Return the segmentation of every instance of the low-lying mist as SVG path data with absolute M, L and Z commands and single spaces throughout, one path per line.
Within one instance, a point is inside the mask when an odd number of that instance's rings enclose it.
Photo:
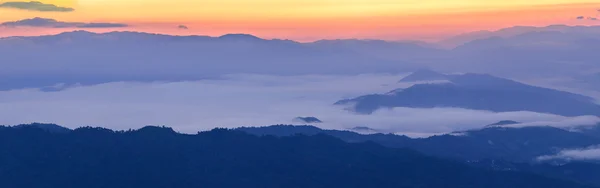
M 54 123 L 73 128 L 83 126 L 99 126 L 114 129 L 139 128 L 146 125 L 164 125 L 172 127 L 178 131 L 188 133 L 220 127 L 263 126 L 278 124 L 298 124 L 292 120 L 299 116 L 315 116 L 324 122 L 314 126 L 329 129 L 348 129 L 359 126 L 372 128 L 387 133 L 404 134 L 415 137 L 419 137 L 478 128 L 503 120 L 514 120 L 527 126 L 534 125 L 546 125 L 564 127 L 579 125 L 594 124 L 600 121 L 597 117 L 582 117 L 570 118 L 554 115 L 529 112 L 515 112 L 499 113 L 453 108 L 420 109 L 398 108 L 378 111 L 371 115 L 362 115 L 344 110 L 343 106 L 332 105 L 338 100 L 373 93 L 383 93 L 399 88 L 407 87 L 412 84 L 398 83 L 403 75 L 378 74 L 365 74 L 352 76 L 312 75 L 298 76 L 246 75 L 230 75 L 217 79 L 188 82 L 158 82 L 154 83 L 120 82 L 89 86 L 77 86 L 54 92 L 46 92 L 35 89 L 14 90 L 0 92 L 0 124 L 10 125 L 35 122 Z

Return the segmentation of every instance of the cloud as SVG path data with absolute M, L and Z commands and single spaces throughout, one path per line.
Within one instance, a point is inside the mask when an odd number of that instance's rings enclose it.
M 371 115 L 363 115 L 353 113 L 331 104 L 339 99 L 371 93 L 383 93 L 392 89 L 411 86 L 397 82 L 402 76 L 382 74 L 340 76 L 336 75 L 276 76 L 268 75 L 231 75 L 218 79 L 189 82 L 151 83 L 120 82 L 91 86 L 77 86 L 53 92 L 43 92 L 36 89 L 18 90 L 0 92 L 0 114 L 4 114 L 0 120 L 0 124 L 16 124 L 34 122 L 58 123 L 72 128 L 87 125 L 100 126 L 116 129 L 138 128 L 147 125 L 165 125 L 174 127 L 178 131 L 192 133 L 217 127 L 263 126 L 277 124 L 294 124 L 293 118 L 300 116 L 310 116 L 320 118 L 324 123 L 317 125 L 328 129 L 345 129 L 361 126 L 365 126 L 384 132 L 410 135 L 420 137 L 430 135 L 475 129 L 503 120 L 511 120 L 528 123 L 541 122 L 568 122 L 573 118 L 529 112 L 514 112 L 502 113 L 452 108 L 419 109 L 399 108 L 378 111 Z M 574 121 L 578 124 L 586 121 Z
M 36 17 L 37 18 L 26 19 L 17 21 L 7 22 L 1 23 L 0 26 L 9 27 L 34 27 L 55 28 L 113 28 L 128 27 L 128 24 L 116 23 L 94 23 L 72 22 L 64 22 L 53 19 L 44 18 Z
M 128 27 L 128 25 L 127 24 L 117 23 L 84 23 L 76 27 L 81 28 L 115 28 L 124 27 Z
M 189 29 L 186 25 L 180 25 L 176 28 L 185 30 Z
M 11 2 L 5 2 L 0 4 L 0 8 L 9 8 L 27 10 L 33 11 L 50 12 L 71 12 L 75 10 L 73 8 L 65 7 L 61 7 L 51 4 L 47 4 L 37 1 L 23 2 L 17 1 L 13 1 Z
M 559 160 L 573 161 L 592 160 L 600 160 L 600 146 L 592 146 L 592 147 L 580 149 L 569 149 L 560 151 L 559 153 L 555 155 L 551 155 L 541 156 L 537 158 L 538 161 Z
M 557 121 L 538 121 L 534 122 L 522 123 L 512 125 L 504 126 L 505 127 L 519 128 L 523 127 L 542 126 L 548 126 L 566 129 L 568 130 L 573 129 L 579 128 L 582 126 L 590 125 L 594 125 L 599 122 L 600 122 L 600 117 L 594 116 L 578 116 L 580 117 L 575 117 L 561 120 Z
M 597 21 L 598 19 L 599 18 L 588 16 L 589 17 L 583 16 L 579 16 L 575 18 L 578 20 L 586 20 Z

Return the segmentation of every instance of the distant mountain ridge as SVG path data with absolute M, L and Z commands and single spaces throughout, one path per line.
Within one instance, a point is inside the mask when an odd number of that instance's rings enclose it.
M 407 43 L 364 40 L 343 40 L 328 42 L 301 43 L 289 40 L 273 39 L 269 40 L 246 34 L 229 34 L 218 37 L 200 36 L 175 36 L 135 32 L 121 32 L 95 33 L 84 31 L 75 31 L 53 35 L 29 37 L 12 37 L 0 39 L 0 48 L 6 55 L 0 56 L 0 61 L 6 65 L 0 72 L 3 78 L 0 82 L 0 90 L 49 87 L 59 84 L 71 85 L 78 84 L 87 85 L 111 82 L 130 81 L 142 82 L 196 80 L 218 77 L 229 74 L 266 74 L 289 75 L 318 74 L 358 74 L 366 72 L 382 72 L 397 73 L 404 69 L 418 67 L 408 61 L 419 54 L 433 53 L 437 50 Z M 32 65 L 28 70 L 20 68 L 23 64 Z
M 533 32 L 563 32 L 568 33 L 591 34 L 596 34 L 600 33 L 600 26 L 577 26 L 555 25 L 551 25 L 545 27 L 523 26 L 517 26 L 506 28 L 501 29 L 496 31 L 481 31 L 469 32 L 445 39 L 437 43 L 440 45 L 448 47 L 453 47 L 458 46 L 477 40 L 489 38 L 498 37 L 506 38 Z
M 50 87 L 58 84 L 71 85 L 89 85 L 113 82 L 151 82 L 158 81 L 165 82 L 199 80 L 231 74 L 267 74 L 290 75 L 325 74 L 343 74 L 348 75 L 382 73 L 394 74 L 421 69 L 425 67 L 445 72 L 469 72 L 492 73 L 510 78 L 560 76 L 576 76 L 582 72 L 600 69 L 595 60 L 600 59 L 599 52 L 600 37 L 597 26 L 549 26 L 548 29 L 527 29 L 531 27 L 508 28 L 505 30 L 519 30 L 505 37 L 492 36 L 474 39 L 452 49 L 442 49 L 412 42 L 400 42 L 376 40 L 326 40 L 304 43 L 288 40 L 275 39 L 269 40 L 246 34 L 228 34 L 216 37 L 206 36 L 175 36 L 135 32 L 122 32 L 94 33 L 83 31 L 68 32 L 55 35 L 28 37 L 9 37 L 0 39 L 0 49 L 5 54 L 0 57 L 3 67 L 0 71 L 0 90 Z M 27 65 L 28 69 L 22 69 L 23 65 Z
M 527 31 L 505 37 L 497 36 L 491 36 L 469 41 L 452 49 L 447 61 L 461 61 L 451 66 L 463 67 L 463 70 L 453 70 L 463 72 L 477 72 L 499 74 L 503 76 L 516 77 L 514 76 L 525 77 L 554 77 L 565 76 L 569 77 L 579 75 L 590 70 L 598 70 L 597 66 L 592 64 L 593 60 L 600 58 L 600 54 L 594 52 L 600 50 L 600 26 L 557 26 L 547 29 Z M 576 64 L 580 66 L 572 66 Z
M 460 75 L 446 75 L 441 78 L 446 78 L 451 82 L 440 84 L 417 84 L 408 88 L 385 94 L 372 94 L 350 99 L 340 100 L 334 104 L 339 105 L 350 105 L 354 111 L 362 113 L 369 114 L 381 109 L 399 107 L 422 108 L 450 107 L 498 112 L 527 111 L 554 114 L 566 116 L 600 115 L 600 105 L 594 103 L 593 98 L 577 94 L 545 88 L 528 85 L 511 80 L 484 74 L 462 74 Z M 431 80 L 430 76 L 416 79 L 423 76 L 408 75 L 411 81 Z M 428 74 L 436 78 L 440 78 L 442 74 Z

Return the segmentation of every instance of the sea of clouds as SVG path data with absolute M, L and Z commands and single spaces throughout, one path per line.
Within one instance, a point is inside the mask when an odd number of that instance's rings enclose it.
M 333 105 L 337 100 L 375 93 L 385 93 L 395 89 L 408 87 L 412 84 L 397 82 L 405 75 L 379 74 L 349 75 L 320 75 L 286 76 L 237 74 L 225 76 L 220 78 L 186 82 L 156 82 L 152 83 L 130 82 L 119 82 L 88 86 L 75 86 L 55 92 L 45 92 L 35 88 L 0 92 L 0 124 L 9 125 L 35 122 L 54 123 L 73 128 L 84 126 L 99 126 L 118 130 L 142 127 L 148 125 L 163 125 L 171 127 L 180 132 L 192 133 L 217 127 L 264 126 L 278 124 L 296 124 L 293 119 L 299 116 L 315 116 L 325 123 L 315 125 L 327 129 L 348 129 L 359 126 L 364 126 L 388 133 L 404 134 L 414 137 L 420 137 L 479 128 L 503 120 L 510 120 L 522 122 L 521 126 L 545 125 L 564 127 L 594 124 L 600 122 L 598 117 L 580 117 L 570 118 L 554 115 L 529 112 L 512 112 L 502 113 L 452 108 L 419 109 L 399 108 L 378 111 L 371 115 L 363 115 L 344 110 L 344 106 Z

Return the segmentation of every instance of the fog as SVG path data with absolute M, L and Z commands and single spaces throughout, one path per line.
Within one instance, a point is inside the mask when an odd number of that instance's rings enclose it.
M 217 127 L 264 126 L 278 124 L 294 124 L 293 119 L 299 116 L 315 116 L 325 123 L 315 125 L 327 129 L 347 129 L 358 126 L 366 126 L 383 132 L 402 134 L 417 137 L 481 128 L 502 120 L 511 120 L 522 122 L 524 126 L 538 125 L 542 124 L 560 127 L 565 127 L 594 124 L 600 122 L 597 117 L 580 117 L 570 118 L 554 115 L 529 112 L 519 112 L 497 113 L 464 109 L 450 108 L 421 109 L 399 108 L 378 111 L 371 115 L 362 115 L 344 110 L 343 106 L 331 105 L 338 100 L 373 93 L 383 93 L 399 88 L 410 87 L 410 83 L 397 83 L 404 75 L 389 74 L 335 75 L 282 76 L 238 74 L 225 76 L 219 79 L 204 80 L 189 82 L 119 82 L 88 86 L 76 86 L 55 92 L 43 92 L 38 89 L 25 89 L 0 92 L 0 124 L 9 125 L 34 122 L 55 123 L 72 128 L 83 126 L 100 126 L 113 129 L 139 128 L 148 125 L 162 125 L 169 126 L 180 132 L 192 133 Z
M 541 161 L 555 160 L 557 159 L 571 161 L 592 160 L 600 160 L 600 146 L 593 146 L 593 147 L 578 149 L 570 149 L 564 150 L 555 155 L 551 155 L 538 157 L 538 160 Z
M 173 127 L 178 131 L 190 133 L 217 127 L 262 126 L 277 124 L 292 124 L 296 116 L 314 116 L 325 122 L 316 126 L 331 129 L 347 129 L 358 126 L 365 126 L 384 132 L 420 137 L 479 128 L 504 120 L 522 122 L 514 127 L 546 125 L 568 129 L 572 127 L 598 123 L 596 116 L 568 117 L 530 112 L 509 112 L 501 113 L 453 108 L 418 109 L 408 108 L 383 109 L 369 115 L 356 114 L 332 104 L 339 100 L 377 93 L 384 93 L 412 85 L 398 82 L 405 74 L 400 73 L 426 68 L 445 73 L 488 73 L 498 76 L 522 81 L 526 83 L 600 98 L 598 52 L 600 26 L 550 26 L 546 27 L 516 27 L 487 32 L 483 37 L 479 32 L 462 35 L 437 44 L 372 40 L 327 40 L 305 43 L 283 40 L 266 40 L 243 34 L 232 34 L 219 37 L 197 36 L 174 36 L 129 32 L 115 32 L 101 34 L 79 31 L 49 36 L 0 38 L 0 66 L 0 102 L 1 124 L 10 125 L 35 122 L 57 123 L 71 128 L 88 125 L 119 129 L 138 128 L 147 125 L 164 125 Z M 439 46 L 451 47 L 442 50 Z

